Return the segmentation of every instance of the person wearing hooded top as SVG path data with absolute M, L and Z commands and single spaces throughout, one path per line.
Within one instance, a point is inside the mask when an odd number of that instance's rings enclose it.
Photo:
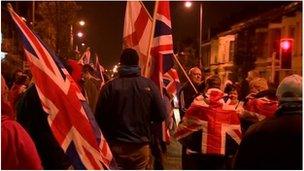
M 141 74 L 138 64 L 139 58 L 137 52 L 133 49 L 128 48 L 123 50 L 120 59 L 120 65 L 118 68 L 118 77 L 108 82 L 102 87 L 97 104 L 95 114 L 96 120 L 100 127 L 109 145 L 113 155 L 118 165 L 119 169 L 128 169 L 135 170 L 148 169 L 151 152 L 149 145 L 151 134 L 151 125 L 155 124 L 159 124 L 166 118 L 166 111 L 165 106 L 161 98 L 160 92 L 153 81 L 139 75 Z
M 268 118 L 251 126 L 244 136 L 242 140 L 235 158 L 234 169 L 243 169 L 241 170 L 250 169 L 277 170 L 281 169 L 288 170 L 302 170 L 302 94 L 302 77 L 298 75 L 292 75 L 283 79 L 278 88 L 276 94 L 279 100 L 279 107 L 275 113 L 274 117 Z

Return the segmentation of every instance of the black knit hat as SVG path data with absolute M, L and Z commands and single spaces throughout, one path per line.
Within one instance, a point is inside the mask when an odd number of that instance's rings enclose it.
M 131 66 L 132 65 L 138 65 L 139 57 L 136 51 L 136 50 L 129 48 L 127 48 L 123 50 L 120 58 L 120 64 L 123 65 Z

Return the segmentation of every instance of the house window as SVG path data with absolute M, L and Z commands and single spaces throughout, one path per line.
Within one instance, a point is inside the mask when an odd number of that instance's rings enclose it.
M 228 62 L 232 61 L 233 60 L 234 52 L 235 45 L 235 41 L 230 41 L 229 50 L 229 61 Z

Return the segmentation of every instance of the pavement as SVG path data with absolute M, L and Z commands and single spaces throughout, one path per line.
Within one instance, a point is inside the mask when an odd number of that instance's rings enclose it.
M 172 138 L 172 139 L 169 145 L 167 145 L 167 151 L 164 156 L 164 169 L 167 170 L 180 170 L 182 169 L 181 162 L 181 153 L 182 147 L 180 143 L 176 140 Z

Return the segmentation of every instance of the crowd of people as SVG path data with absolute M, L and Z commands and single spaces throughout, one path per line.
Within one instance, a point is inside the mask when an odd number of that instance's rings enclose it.
M 302 77 L 298 75 L 291 75 L 283 79 L 277 88 L 270 86 L 266 79 L 262 78 L 256 71 L 249 71 L 246 81 L 250 91 L 244 93 L 240 84 L 229 81 L 224 85 L 218 75 L 202 72 L 200 68 L 192 67 L 188 73 L 190 80 L 182 85 L 177 94 L 181 119 L 182 124 L 189 108 L 194 105 L 211 104 L 230 104 L 238 115 L 242 136 L 240 144 L 227 142 L 227 146 L 224 155 L 211 155 L 202 153 L 202 138 L 206 132 L 199 130 L 195 131 L 182 140 L 182 169 L 290 169 L 302 169 Z M 130 169 L 134 170 L 149 169 L 164 169 L 162 155 L 165 151 L 163 140 L 163 127 L 169 127 L 169 120 L 174 116 L 169 114 L 168 106 L 154 82 L 140 75 L 139 58 L 137 52 L 133 49 L 126 48 L 121 54 L 117 77 L 112 79 L 106 78 L 105 84 L 98 77 L 93 67 L 89 65 L 79 65 L 77 61 L 69 60 L 64 62 L 68 71 L 75 81 L 86 98 L 98 124 L 108 143 L 116 163 L 116 169 Z M 3 77 L 1 83 L 2 87 L 1 92 L 1 129 L 2 169 L 73 169 L 73 165 L 56 140 L 48 123 L 48 115 L 43 109 L 32 76 L 28 73 L 17 71 L 13 82 L 8 87 Z

